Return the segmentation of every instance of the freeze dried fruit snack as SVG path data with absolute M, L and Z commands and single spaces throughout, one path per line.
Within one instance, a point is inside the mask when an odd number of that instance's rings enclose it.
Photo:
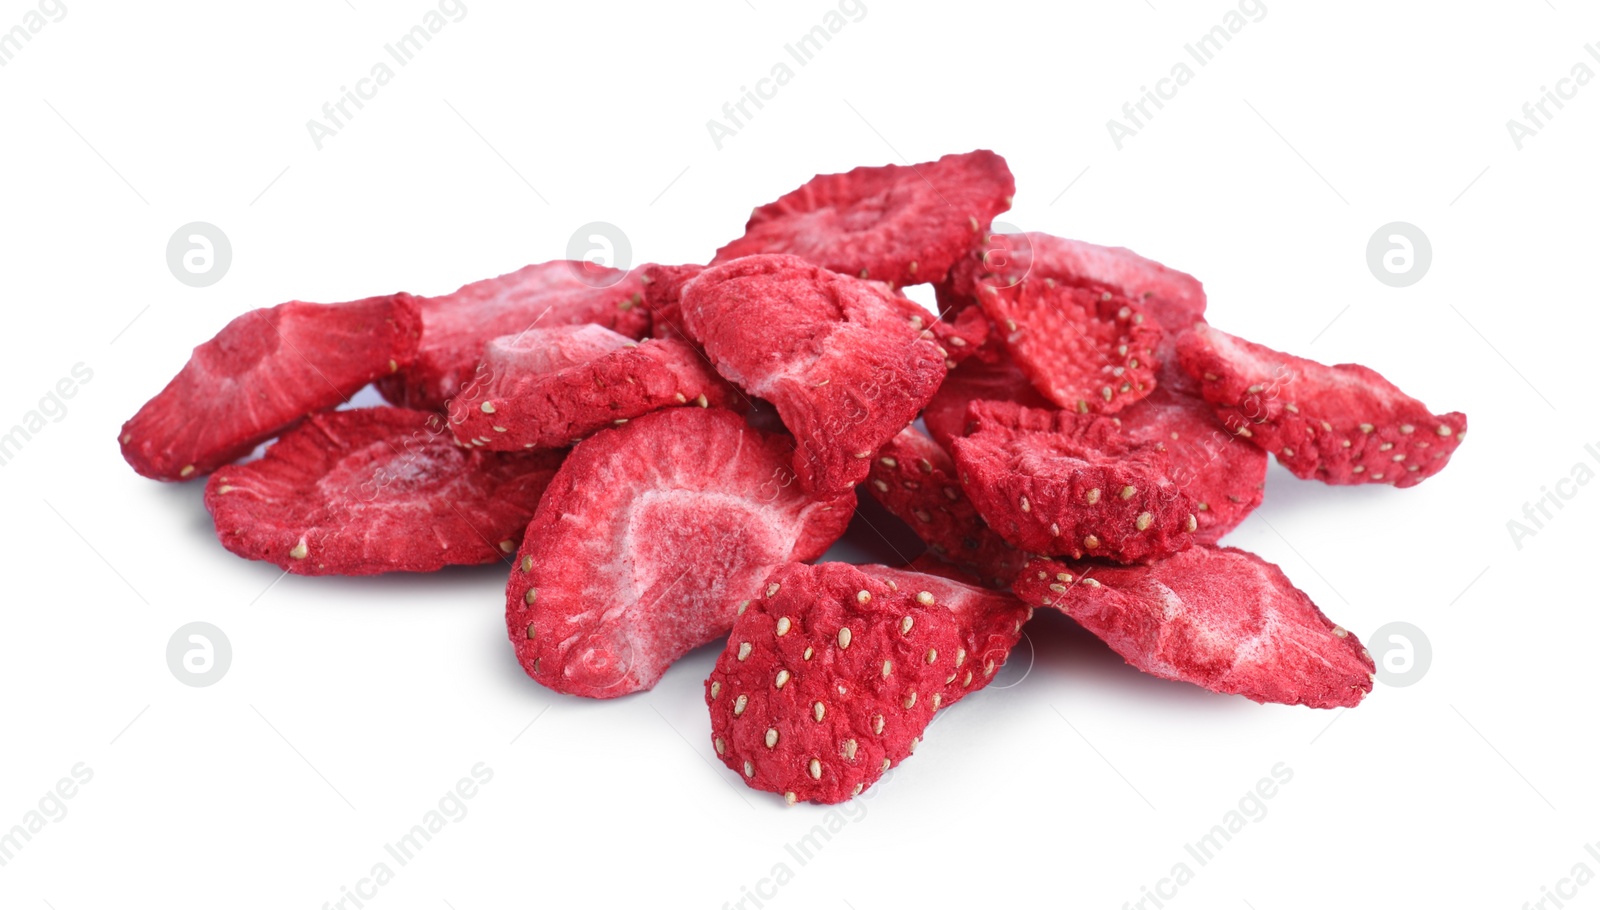
M 933 322 L 932 328 L 940 344 L 945 348 L 947 355 L 947 367 L 953 369 L 970 358 L 977 358 L 991 363 L 1001 358 L 1001 345 L 990 321 L 981 308 L 973 307 Z
M 1012 544 L 1031 553 L 1101 558 L 1127 563 L 1156 560 L 1190 547 L 1198 526 L 1191 498 L 1167 477 L 1167 454 L 1153 444 L 1132 442 L 1110 418 L 1035 410 L 1004 402 L 976 402 L 969 407 L 976 431 L 953 442 L 962 487 L 991 528 Z
M 1193 500 L 1198 527 L 1194 536 L 1198 543 L 1213 543 L 1237 526 L 1262 503 L 1268 458 L 1262 450 L 1230 433 L 1204 400 L 1174 391 L 1170 386 L 1158 386 L 1148 397 L 1118 413 L 1115 419 L 1131 442 L 1153 444 L 1167 453 L 1167 477 Z
M 908 427 L 880 449 L 873 461 L 866 489 L 890 512 L 907 524 L 929 547 L 934 556 L 975 575 L 981 583 L 1005 589 L 1029 558 L 989 528 L 957 481 L 954 461 L 936 442 L 914 427 Z
M 659 338 L 673 338 L 687 341 L 687 336 L 681 326 L 681 298 L 683 285 L 706 268 L 696 264 L 674 265 L 652 265 L 642 267 L 641 280 L 643 287 L 643 305 L 651 317 L 653 336 Z
M 935 712 L 987 684 L 1004 661 L 1032 610 L 1014 598 L 933 575 L 875 565 L 826 563 L 814 566 L 790 565 L 776 570 L 737 621 L 706 685 L 715 752 L 752 788 L 782 794 L 788 802 L 840 803 L 858 794 L 915 751 Z
M 853 490 L 822 498 L 807 495 L 792 481 L 789 438 L 754 430 L 732 411 L 692 407 L 659 411 L 593 435 L 573 448 L 529 525 L 507 587 L 506 622 L 519 662 L 535 681 L 562 693 L 605 699 L 651 688 L 675 659 L 729 631 L 741 602 L 755 595 L 762 579 L 776 565 L 819 557 L 844 531 L 856 504 Z
M 713 263 L 723 263 L 751 254 L 782 253 L 797 255 L 833 271 L 901 286 L 942 280 L 954 262 L 987 230 L 994 216 L 1009 208 L 1016 184 L 1003 158 L 988 150 L 948 155 L 932 162 L 904 166 L 860 167 L 845 173 L 821 175 L 775 201 L 754 210 L 742 237 L 719 249 Z
M 963 363 L 951 371 L 924 409 L 923 420 L 931 436 L 947 451 L 953 451 L 953 439 L 966 434 L 968 428 L 968 406 L 974 401 L 997 401 L 1012 402 L 1029 408 L 1052 409 L 1052 404 L 1038 393 L 1026 376 L 1008 359 L 1003 358 L 991 363 L 976 359 Z
M 1004 293 L 992 287 L 980 288 L 979 301 L 1012 359 L 1038 390 L 1055 405 L 1082 413 L 1113 413 L 1147 395 L 1155 385 L 1157 349 L 1163 336 L 1159 326 L 1145 317 L 1140 307 L 1124 296 L 1104 288 L 1076 286 L 1045 278 L 1030 278 Z
M 244 558 L 268 561 L 290 572 L 305 575 L 364 575 L 395 571 L 428 572 L 450 565 L 487 563 L 505 559 L 518 545 L 524 528 L 561 461 L 560 453 L 500 454 L 465 449 L 453 443 L 441 415 L 406 409 L 383 407 L 316 414 L 272 445 L 260 460 L 219 470 L 206 486 L 205 501 L 223 546 Z
M 1355 364 L 1325 365 L 1270 349 L 1201 324 L 1180 337 L 1177 348 L 1181 365 L 1228 428 L 1271 454 L 1297 477 L 1335 484 L 1386 483 L 1409 488 L 1441 470 L 1466 434 L 1468 420 L 1460 411 L 1437 415 L 1369 368 Z
M 597 325 L 548 327 L 494 340 L 487 346 L 477 379 L 449 407 L 451 431 L 461 443 L 498 451 L 564 448 L 601 429 L 623 423 L 660 408 L 687 406 L 734 406 L 742 397 L 715 373 L 702 354 L 683 341 L 652 338 L 637 342 Z
M 335 406 L 372 381 L 404 367 L 416 356 L 421 324 L 417 300 L 403 293 L 338 304 L 319 304 L 296 301 L 245 313 L 229 322 L 214 338 L 196 347 L 184 368 L 122 428 L 119 438 L 124 459 L 141 475 L 160 480 L 184 480 L 200 477 L 251 452 L 259 444 L 309 414 Z
M 1205 318 L 1206 296 L 1200 282 L 1191 276 L 1120 247 L 1108 247 L 1037 232 L 991 235 L 953 268 L 948 282 L 939 289 L 948 306 L 976 300 L 986 286 L 1003 292 L 1026 280 L 1049 279 L 1077 286 L 1106 288 L 1134 302 L 1140 309 L 1169 331 L 1178 332 Z
M 423 334 L 415 363 L 379 386 L 386 398 L 396 405 L 440 410 L 470 383 L 488 340 L 520 333 L 531 328 L 594 323 L 636 339 L 649 332 L 650 317 L 642 305 L 642 267 L 631 272 L 600 268 L 593 263 L 557 260 L 528 266 L 502 276 L 470 283 L 447 295 L 421 299 Z
M 947 369 L 952 369 L 973 356 L 978 356 L 986 360 L 995 360 L 999 343 L 993 337 L 993 327 L 980 309 L 972 308 L 945 318 L 939 317 L 920 304 L 900 294 L 884 282 L 882 291 L 902 313 L 902 317 L 921 339 L 933 341 L 944 357 Z
M 1015 585 L 1016 594 L 1031 606 L 1057 606 L 1105 642 L 1132 666 L 1158 677 L 1196 684 L 1216 692 L 1242 695 L 1258 702 L 1327 708 L 1356 706 L 1372 688 L 1375 663 L 1358 638 L 1332 622 L 1275 565 L 1242 550 L 1201 545 L 1145 567 L 1070 566 L 1041 558 L 1030 563 Z
M 873 452 L 912 421 L 940 384 L 947 370 L 939 346 L 911 326 L 903 309 L 905 303 L 883 284 L 840 275 L 793 256 L 765 255 L 748 257 L 709 268 L 683 286 L 682 311 L 685 330 L 698 342 L 721 375 L 750 394 L 772 402 L 796 440 L 794 468 L 803 489 L 826 494 L 849 489 L 865 478 Z

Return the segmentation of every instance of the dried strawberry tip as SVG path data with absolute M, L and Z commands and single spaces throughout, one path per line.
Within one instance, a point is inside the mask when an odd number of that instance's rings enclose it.
M 893 765 L 915 751 L 934 712 L 984 684 L 986 678 L 961 686 L 954 668 L 968 650 L 983 650 L 996 665 L 1017 639 L 1026 610 L 1012 598 L 941 577 L 882 567 L 829 563 L 816 566 L 793 565 L 778 569 L 767 584 L 775 593 L 756 601 L 738 621 L 707 687 L 721 697 L 708 698 L 718 755 L 753 787 L 783 795 L 786 801 L 838 802 L 859 794 Z M 790 617 L 790 632 L 777 636 L 775 617 Z M 726 708 L 728 692 L 745 699 Z M 771 683 L 787 672 L 783 688 Z
M 1199 324 L 1178 339 L 1177 350 L 1182 369 L 1198 383 L 1200 393 L 1230 430 L 1270 453 L 1296 476 L 1338 484 L 1383 482 L 1402 487 L 1415 485 L 1443 468 L 1466 430 L 1466 417 L 1459 413 L 1436 415 L 1374 371 L 1355 364 L 1329 366 L 1276 351 Z M 1416 433 L 1417 427 L 1435 427 L 1432 435 Z

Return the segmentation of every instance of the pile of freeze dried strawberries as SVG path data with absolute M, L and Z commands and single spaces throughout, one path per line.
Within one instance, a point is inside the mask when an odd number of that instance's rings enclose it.
M 705 690 L 716 753 L 751 786 L 795 800 L 848 800 L 914 751 L 934 712 L 990 682 L 1037 606 L 1063 610 L 1141 671 L 1260 701 L 1326 707 L 1355 705 L 1372 689 L 1372 657 L 1269 562 L 1216 542 L 1261 503 L 1268 452 L 1299 478 L 1409 487 L 1441 470 L 1466 433 L 1464 414 L 1437 415 L 1365 366 L 1324 366 L 1210 328 L 1199 281 L 1130 252 L 1042 234 L 991 234 L 991 219 L 1010 206 L 1015 182 L 1000 156 L 984 151 L 820 177 L 754 212 L 744 233 L 704 265 L 646 265 L 627 272 L 552 261 L 426 299 L 403 293 L 332 305 L 293 302 L 241 315 L 196 350 L 185 368 L 122 429 L 122 454 L 141 475 L 172 482 L 210 475 L 205 500 L 225 548 L 303 574 L 367 574 L 503 561 L 510 567 L 505 621 L 519 661 L 533 679 L 558 692 L 604 699 L 650 688 L 689 649 L 728 636 Z M 846 531 L 861 485 L 929 545 L 909 567 L 811 563 Z M 337 410 L 369 382 L 394 406 Z M 938 316 L 899 293 L 918 282 L 936 286 Z M 276 436 L 259 460 L 239 461 Z

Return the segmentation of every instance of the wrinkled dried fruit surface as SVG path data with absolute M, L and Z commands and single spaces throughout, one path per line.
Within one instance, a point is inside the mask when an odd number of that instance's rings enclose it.
M 1119 247 L 1108 247 L 1036 232 L 1021 234 L 991 234 L 956 265 L 941 292 L 950 306 L 977 299 L 982 287 L 991 286 L 1003 291 L 1024 281 L 1046 279 L 1078 286 L 1102 286 L 1136 303 L 1148 316 L 1170 331 L 1180 331 L 1203 319 L 1207 300 L 1201 283 L 1189 275 Z
M 1061 608 L 1139 670 L 1164 678 L 1189 682 L 1217 692 L 1243 695 L 1255 701 L 1326 708 L 1356 706 L 1371 689 L 1375 663 L 1357 638 L 1332 622 L 1271 563 L 1239 549 L 1197 546 L 1167 559 L 1144 567 L 1082 567 L 1040 559 L 1029 564 L 1014 589 L 1027 604 Z
M 995 401 L 1012 402 L 1028 408 L 1051 409 L 1053 405 L 1038 393 L 1026 376 L 1009 359 L 990 363 L 972 359 L 951 371 L 924 409 L 922 416 L 931 436 L 947 451 L 953 451 L 953 440 L 966 434 L 968 407 L 974 401 Z
M 939 342 L 947 351 L 947 366 L 954 368 L 973 356 L 991 363 L 999 359 L 1002 346 L 991 322 L 981 308 L 969 307 L 945 319 L 937 320 L 932 327 Z
M 330 305 L 295 301 L 246 313 L 229 322 L 214 338 L 197 347 L 185 367 L 123 427 L 119 437 L 124 458 L 139 474 L 162 481 L 198 478 L 251 452 L 255 446 L 307 415 L 337 405 L 364 386 L 405 366 L 416 356 L 421 325 L 417 300 L 404 293 Z
M 681 297 L 683 285 L 704 270 L 704 266 L 693 264 L 679 265 L 649 265 L 642 268 L 641 279 L 643 286 L 643 305 L 651 316 L 653 337 L 688 340 L 681 326 Z
M 1154 445 L 1131 442 L 1110 418 L 1034 410 L 1008 403 L 980 402 L 970 406 L 977 431 L 954 441 L 954 456 L 963 489 L 992 529 L 1011 544 L 1029 552 L 1081 558 L 1091 556 L 1127 563 L 1159 559 L 1190 547 L 1197 527 L 1192 499 L 1167 477 L 1167 454 Z
M 1026 279 L 1012 290 L 1000 291 L 988 286 L 980 289 L 979 300 L 1011 357 L 1036 388 L 1055 405 L 1082 413 L 1113 413 L 1147 395 L 1154 388 L 1161 329 L 1127 298 L 1101 287 L 1079 287 L 1047 279 Z
M 783 795 L 787 801 L 842 802 L 861 792 L 915 750 L 935 711 L 986 685 L 1004 662 L 1032 611 L 1012 597 L 935 576 L 880 566 L 827 563 L 814 566 L 792 565 L 777 569 L 738 619 L 705 687 L 715 751 L 750 787 Z
M 364 575 L 395 571 L 428 572 L 447 566 L 487 563 L 505 559 L 516 547 L 541 495 L 561 462 L 561 453 L 503 454 L 466 450 L 454 443 L 440 414 L 382 407 L 315 414 L 271 446 L 260 460 L 219 470 L 206 486 L 205 501 L 223 546 L 242 557 L 270 562 L 290 572 L 305 575 Z
M 734 406 L 742 397 L 714 372 L 705 358 L 685 341 L 652 338 L 638 343 L 602 327 L 589 325 L 535 329 L 489 342 L 477 380 L 450 404 L 450 429 L 461 443 L 498 451 L 567 447 L 595 432 L 669 406 Z
M 531 328 L 594 323 L 636 339 L 649 331 L 649 315 L 642 305 L 642 270 L 625 273 L 588 263 L 557 260 L 528 266 L 502 276 L 470 283 L 450 294 L 422 299 L 423 336 L 414 364 L 380 385 L 381 392 L 395 405 L 441 410 L 472 381 L 486 344 L 493 338 L 521 333 Z
M 799 188 L 754 211 L 743 236 L 718 250 L 715 264 L 754 254 L 783 253 L 799 256 L 833 271 L 901 286 L 941 280 L 953 264 L 989 226 L 995 215 L 1009 208 L 1016 184 L 1003 158 L 989 151 L 981 150 L 908 166 L 861 167 L 842 174 L 820 175 Z
M 912 528 L 938 558 L 972 573 L 982 583 L 1004 589 L 1027 562 L 1027 557 L 989 528 L 960 486 L 952 458 L 927 435 L 910 426 L 881 448 L 873 461 L 866 488 L 885 508 Z
M 651 688 L 675 659 L 729 631 L 741 601 L 754 596 L 762 579 L 777 565 L 819 557 L 844 531 L 856 504 L 853 490 L 829 497 L 806 496 L 792 480 L 789 439 L 752 430 L 737 413 L 694 407 L 661 410 L 589 437 L 572 450 L 527 529 L 507 587 L 506 622 L 519 662 L 532 678 L 558 692 L 604 699 Z
M 1180 394 L 1163 385 L 1140 402 L 1121 411 L 1116 418 L 1126 436 L 1133 442 L 1157 445 L 1167 453 L 1167 475 L 1174 484 L 1193 500 L 1198 527 L 1194 538 L 1201 543 L 1213 543 L 1240 524 L 1262 502 L 1267 466 L 1267 455 L 1257 447 L 1231 434 L 1216 416 L 1212 407 L 1199 398 Z
M 797 441 L 794 468 L 803 489 L 825 493 L 849 489 L 866 477 L 872 453 L 912 421 L 943 380 L 946 369 L 939 347 L 908 323 L 903 302 L 882 284 L 839 275 L 792 256 L 751 256 L 708 269 L 684 285 L 682 303 L 684 325 L 721 375 L 750 394 L 772 402 Z
M 1178 339 L 1180 364 L 1227 427 L 1273 455 L 1296 476 L 1336 484 L 1387 483 L 1401 488 L 1415 485 L 1442 469 L 1465 435 L 1468 419 L 1458 411 L 1437 416 L 1370 368 L 1353 364 L 1328 366 L 1267 348 L 1200 324 Z

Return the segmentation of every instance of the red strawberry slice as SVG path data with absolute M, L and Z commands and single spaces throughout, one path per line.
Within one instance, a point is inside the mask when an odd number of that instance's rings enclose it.
M 316 414 L 285 435 L 256 462 L 220 469 L 206 486 L 205 501 L 223 546 L 244 558 L 268 561 L 290 572 L 305 575 L 364 575 L 395 571 L 428 572 L 445 566 L 494 562 L 514 551 L 542 493 L 562 460 L 559 453 L 503 455 L 463 449 L 452 442 L 442 416 L 428 412 L 382 407 Z
M 675 659 L 729 631 L 741 601 L 754 595 L 762 579 L 776 565 L 819 557 L 844 530 L 854 511 L 854 491 L 825 498 L 803 494 L 789 469 L 790 440 L 752 429 L 733 411 L 695 408 L 661 410 L 589 437 L 573 449 L 529 525 L 507 588 L 506 624 L 520 663 L 533 679 L 558 692 L 606 699 L 651 688 Z
M 1262 503 L 1268 456 L 1259 449 L 1229 432 L 1206 402 L 1159 385 L 1147 398 L 1119 412 L 1116 418 L 1126 436 L 1135 443 L 1150 444 L 1163 449 L 1168 457 L 1167 477 L 1193 500 L 1198 528 L 1194 536 L 1198 543 L 1214 543 L 1238 525 Z
M 1191 498 L 1167 477 L 1167 453 L 1153 444 L 1138 444 L 1127 438 L 1111 419 L 1036 410 L 1000 402 L 978 402 L 969 410 L 977 431 L 953 442 L 962 487 L 991 528 L 1010 543 L 1029 552 L 1079 557 L 1092 556 L 1128 563 L 1160 559 L 1191 546 L 1198 525 Z
M 885 508 L 912 528 L 938 558 L 972 573 L 985 584 L 1006 588 L 1027 561 L 1027 557 L 988 527 L 957 481 L 955 465 L 950 456 L 928 436 L 909 426 L 877 452 L 866 488 Z
M 942 319 L 935 321 L 932 328 L 940 344 L 947 352 L 947 367 L 952 369 L 973 356 L 991 363 L 1000 359 L 1001 344 L 992 324 L 981 308 L 971 307 Z
M 660 408 L 683 406 L 732 406 L 743 398 L 713 371 L 702 354 L 683 341 L 650 339 L 638 343 L 599 325 L 541 328 L 489 342 L 477 382 L 450 403 L 450 426 L 458 442 L 497 451 L 567 447 L 602 428 L 621 424 Z
M 1167 477 L 1195 502 L 1196 541 L 1213 543 L 1244 520 L 1262 501 L 1267 456 L 1256 447 L 1235 439 L 1203 400 L 1179 393 L 1164 381 L 1147 397 L 1118 413 L 1114 419 L 1131 442 L 1152 445 L 1167 451 Z M 953 371 L 924 410 L 923 419 L 933 437 L 949 450 L 954 439 L 970 429 L 966 424 L 967 406 L 973 401 L 1011 401 L 1033 409 L 1051 407 L 1009 361 L 992 364 L 970 362 Z
M 1012 597 L 931 575 L 879 566 L 826 563 L 814 566 L 792 565 L 776 570 L 737 621 L 706 685 L 715 752 L 752 788 L 782 794 L 787 801 L 842 802 L 858 794 L 916 749 L 935 711 L 988 684 L 1016 642 L 1031 610 Z
M 953 451 L 953 440 L 966 434 L 968 407 L 973 401 L 994 401 L 1013 402 L 1029 408 L 1052 409 L 1051 403 L 1039 394 L 1027 377 L 1007 357 L 991 363 L 975 360 L 963 363 L 950 373 L 924 409 L 923 418 L 931 436 L 947 451 Z
M 1242 550 L 1201 545 L 1146 567 L 1076 567 L 1042 559 L 1031 562 L 1015 584 L 1016 594 L 1030 604 L 1060 608 L 1109 645 L 1132 666 L 1158 677 L 1196 684 L 1216 692 L 1243 695 L 1255 701 L 1326 708 L 1356 706 L 1372 688 L 1374 661 L 1357 638 L 1332 622 L 1276 566 Z
M 991 285 L 980 286 L 979 301 L 1012 359 L 1038 390 L 1055 405 L 1082 413 L 1113 413 L 1147 395 L 1155 385 L 1157 349 L 1163 336 L 1159 325 L 1146 319 L 1141 308 L 1124 296 L 1102 286 L 1073 286 L 1047 277 L 1026 279 L 1014 288 L 1003 290 Z
M 987 150 L 946 156 L 932 162 L 906 166 L 861 167 L 845 173 L 823 175 L 753 212 L 743 236 L 720 249 L 713 263 L 722 263 L 758 253 L 794 254 L 836 272 L 902 286 L 940 280 L 999 212 L 1009 209 L 1016 184 L 1003 158 Z
M 884 284 L 882 290 L 901 311 L 909 326 L 918 333 L 921 339 L 935 341 L 944 357 L 947 369 L 952 369 L 971 357 L 977 356 L 987 361 L 995 359 L 1000 343 L 993 338 L 993 327 L 981 309 L 974 308 L 943 318 L 936 316 L 921 305 L 897 293 L 891 286 Z
M 123 427 L 119 437 L 124 458 L 140 475 L 161 480 L 185 480 L 202 476 L 245 455 L 304 416 L 337 405 L 364 386 L 405 366 L 416 356 L 421 320 L 416 299 L 404 293 L 330 305 L 295 301 L 246 313 L 229 322 L 215 337 L 196 348 L 184 368 Z
M 641 278 L 643 285 L 643 305 L 650 315 L 652 322 L 652 334 L 658 338 L 671 338 L 687 341 L 687 336 L 681 325 L 681 298 L 683 285 L 704 270 L 704 266 L 693 264 L 679 265 L 650 265 L 643 267 Z
M 1437 416 L 1370 368 L 1354 364 L 1327 365 L 1285 354 L 1200 324 L 1179 339 L 1178 352 L 1182 369 L 1199 384 L 1200 391 L 1229 429 L 1272 454 L 1297 477 L 1333 484 L 1387 483 L 1399 487 L 1411 487 L 1441 470 L 1466 434 L 1467 418 L 1459 411 Z
M 1189 275 L 1119 247 L 1108 247 L 1036 232 L 1021 234 L 992 234 L 953 268 L 948 282 L 939 289 L 948 306 L 958 306 L 965 302 L 976 302 L 981 287 L 992 286 L 1002 291 L 1028 279 L 1050 279 L 1076 286 L 1102 286 L 1134 302 L 1148 316 L 1170 331 L 1180 331 L 1203 319 L 1207 300 L 1201 283 Z
M 684 285 L 682 300 L 684 327 L 699 342 L 720 374 L 749 393 L 772 402 L 797 441 L 794 468 L 803 489 L 825 494 L 849 489 L 866 477 L 872 453 L 914 419 L 945 376 L 944 358 L 934 341 L 922 339 L 905 316 L 907 302 L 879 283 L 838 275 L 793 256 L 750 256 L 708 269 Z
M 531 328 L 595 323 L 633 338 L 643 337 L 649 331 L 649 315 L 642 305 L 642 268 L 626 273 L 585 262 L 551 261 L 465 285 L 451 294 L 422 299 L 423 336 L 415 364 L 379 386 L 387 399 L 396 405 L 441 410 L 472 381 L 487 342 L 501 336 L 518 334 Z

